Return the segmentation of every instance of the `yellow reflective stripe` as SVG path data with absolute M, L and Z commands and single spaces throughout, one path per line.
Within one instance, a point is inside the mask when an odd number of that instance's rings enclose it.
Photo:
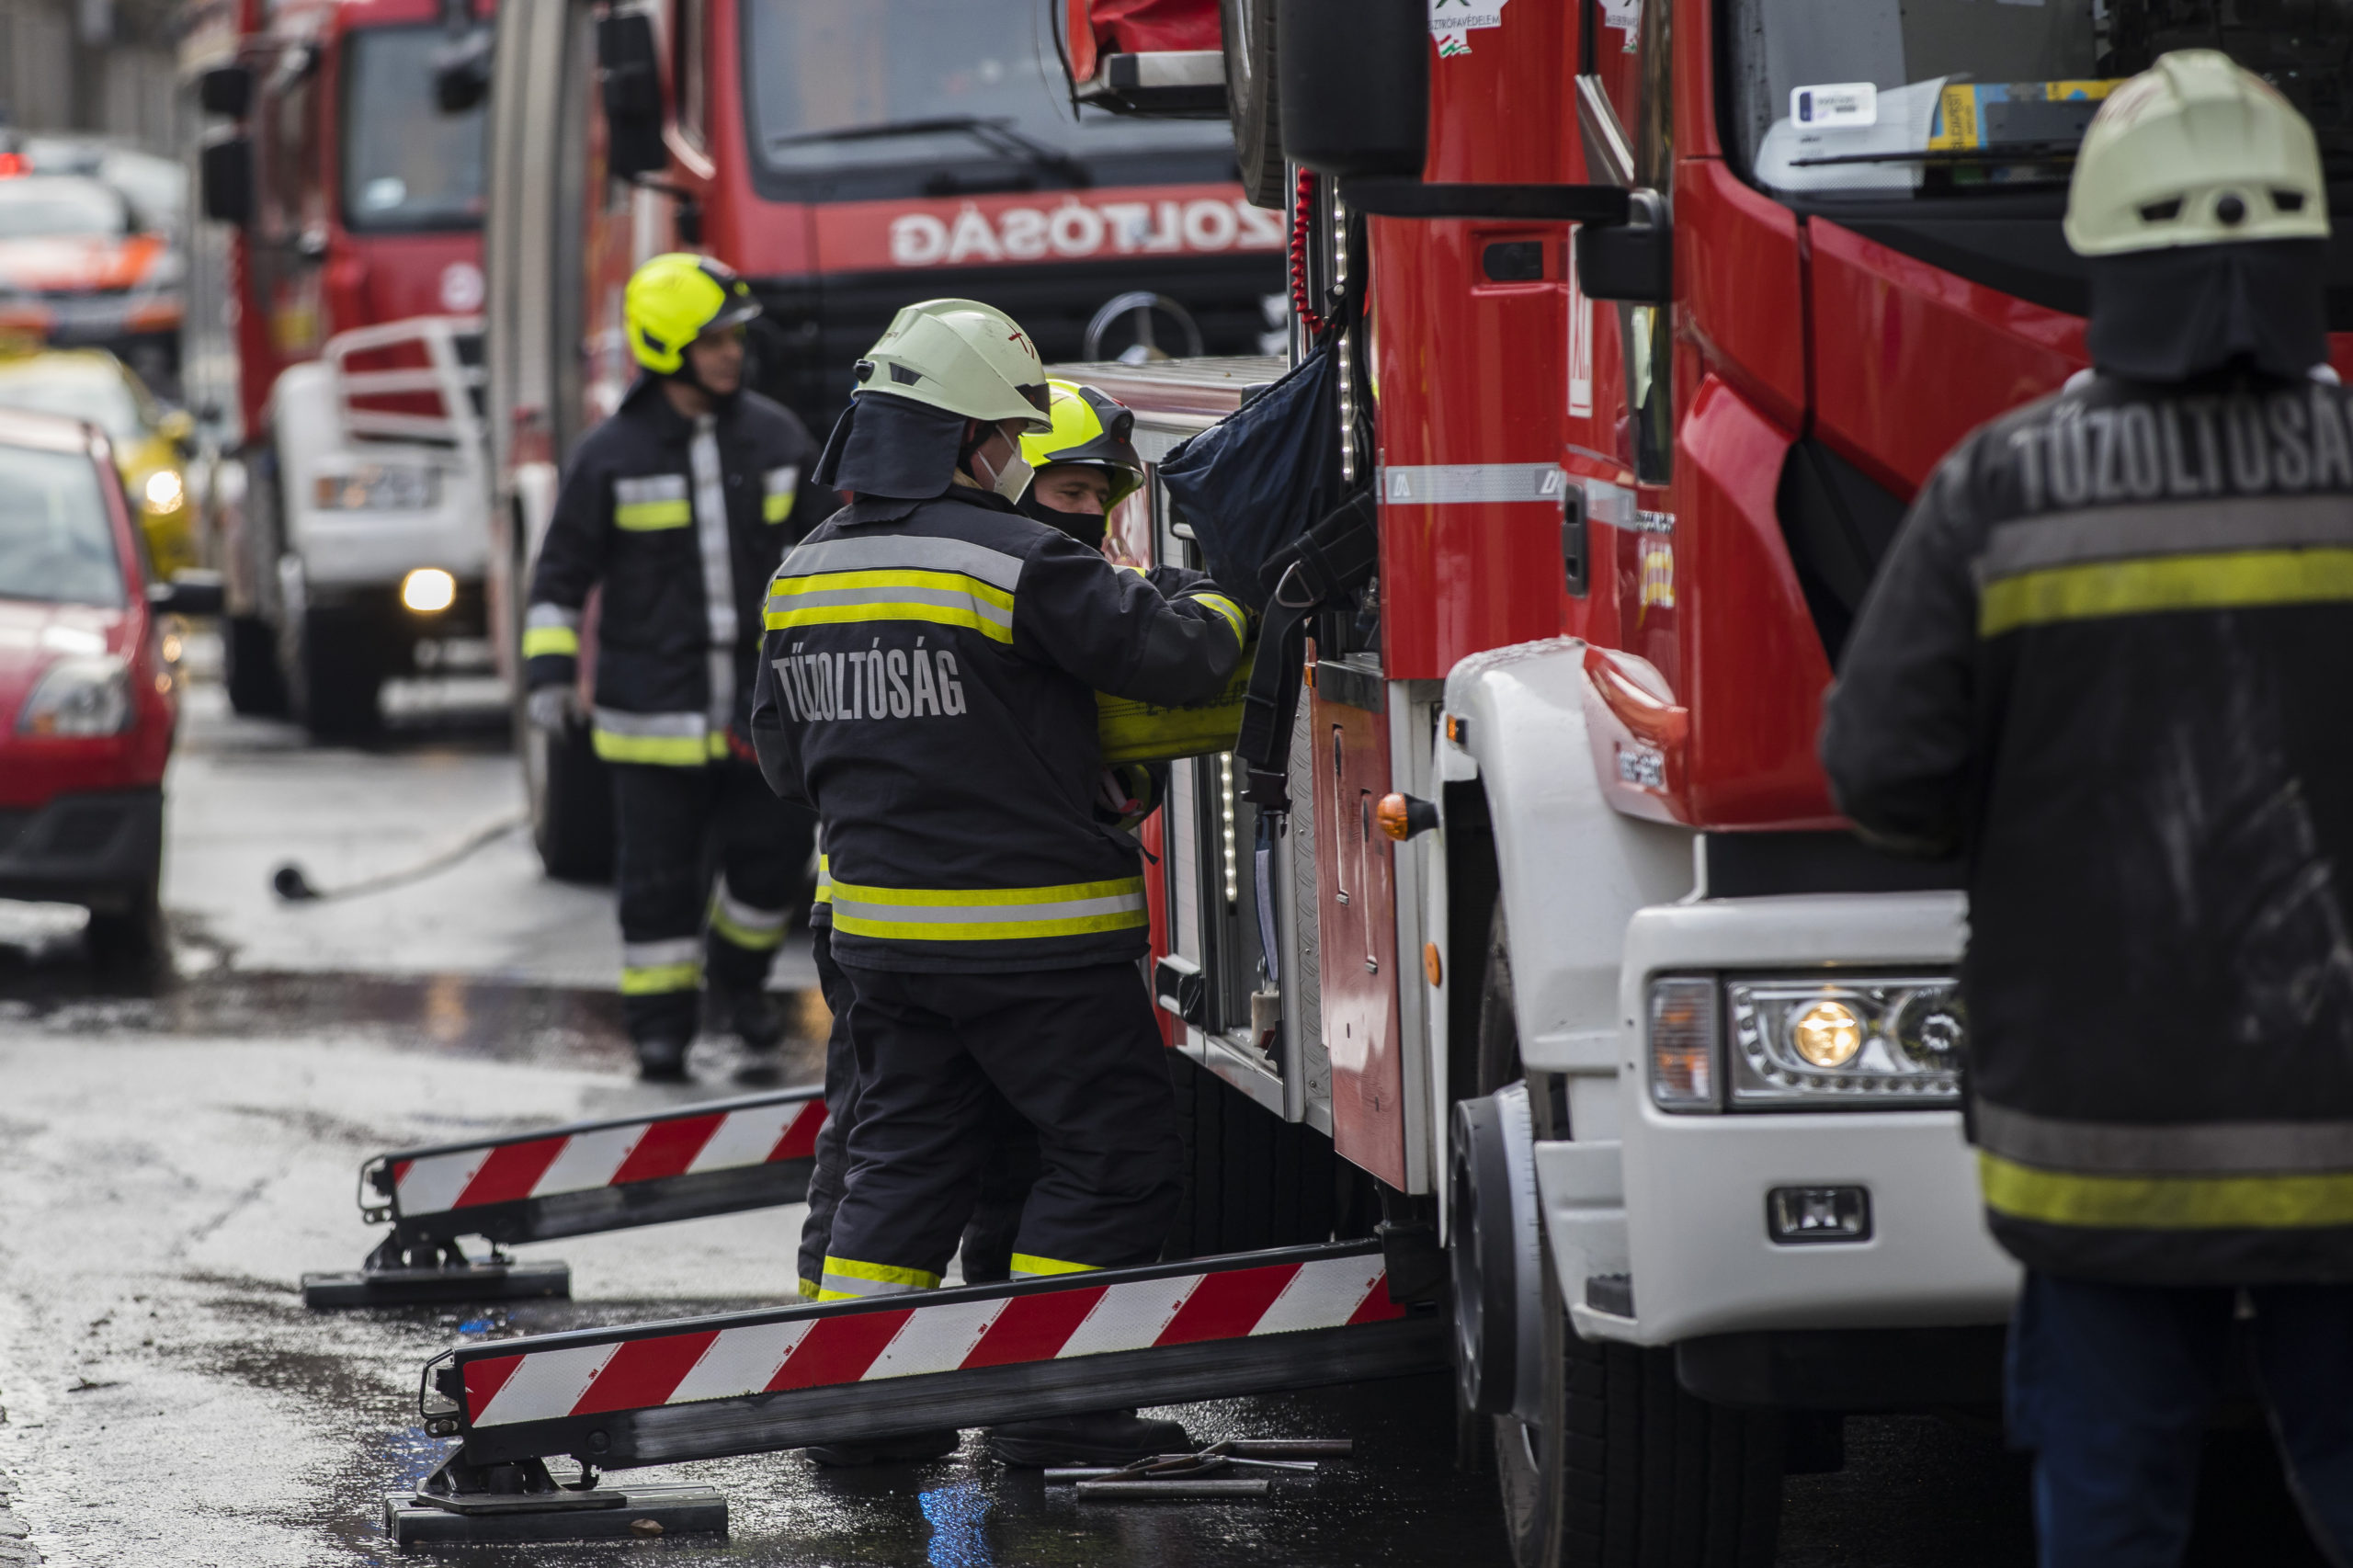
M 885 939 L 947 941 L 1011 940 L 1078 936 L 1143 927 L 1150 924 L 1141 878 L 1059 887 L 1003 890 L 916 890 L 868 888 L 836 881 L 834 885 L 833 920 L 835 929 L 852 936 Z
M 2050 1224 L 2119 1229 L 2194 1230 L 2226 1229 L 2280 1230 L 2353 1224 L 2353 1173 L 2211 1176 L 2165 1176 L 2086 1175 L 2029 1167 L 1981 1151 L 1981 1180 L 1986 1207 L 2006 1217 Z
M 2316 548 L 2181 555 L 2049 568 L 1988 582 L 1981 592 L 1979 635 L 1989 639 L 2025 626 L 2132 614 L 2266 608 L 2353 600 L 2353 549 Z
M 1188 597 L 1211 608 L 1225 619 L 1236 636 L 1238 644 L 1247 645 L 1247 622 L 1246 614 L 1239 604 L 1225 596 L 1212 593 L 1197 592 Z
M 1017 1276 L 1053 1276 L 1096 1271 L 1098 1267 L 1016 1253 L 1011 1256 L 1010 1271 Z
M 694 737 L 620 734 L 600 728 L 592 731 L 592 746 L 598 758 L 609 762 L 670 766 L 703 766 L 713 754 L 710 742 L 717 738 L 721 755 L 724 752 L 724 737 Z
M 798 1282 L 801 1296 L 805 1300 L 814 1301 L 822 1299 L 822 1290 L 819 1282 L 806 1278 L 801 1278 Z
M 882 568 L 779 577 L 772 582 L 765 619 L 769 631 L 817 624 L 861 623 L 881 620 L 915 620 L 965 627 L 1003 643 L 1012 642 L 1013 593 L 963 573 L 907 568 Z
M 546 655 L 577 656 L 579 647 L 577 631 L 568 627 L 548 626 L 526 630 L 521 640 L 521 654 L 526 659 Z
M 617 527 L 626 531 L 650 531 L 684 528 L 692 522 L 691 502 L 685 499 L 620 503 L 614 509 L 614 522 Z
M 776 524 L 787 520 L 792 512 L 796 497 L 791 491 L 780 493 L 770 492 L 763 499 L 763 518 L 766 523 Z
M 976 577 L 954 572 L 906 568 L 894 568 L 825 573 L 774 579 L 767 608 L 791 608 L 792 602 L 812 596 L 878 588 L 918 588 L 968 596 L 1010 613 L 1016 605 L 1014 594 Z
M 817 883 L 813 903 L 830 903 L 834 897 L 833 885 L 830 874 L 829 857 L 822 853 L 819 857 Z
M 769 631 L 824 624 L 861 623 L 881 620 L 921 621 L 974 631 L 992 640 L 1009 644 L 1014 640 L 1011 630 L 966 608 L 918 603 L 880 602 L 864 604 L 813 607 L 779 613 L 771 610 L 765 619 Z
M 939 1287 L 942 1276 L 924 1270 L 845 1259 L 828 1255 L 824 1261 L 824 1278 L 817 1291 L 819 1301 L 854 1300 Z
M 708 757 L 715 759 L 726 758 L 731 753 L 725 730 L 713 729 L 705 736 Z
M 701 967 L 699 962 L 689 961 L 649 966 L 624 967 L 621 971 L 620 988 L 623 995 L 647 995 L 695 989 L 700 985 Z

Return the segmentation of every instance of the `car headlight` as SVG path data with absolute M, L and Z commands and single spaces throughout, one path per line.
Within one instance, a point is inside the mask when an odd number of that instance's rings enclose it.
M 128 727 L 132 712 L 127 663 L 119 656 L 110 654 L 62 658 L 44 673 L 22 708 L 16 727 L 20 734 L 56 737 L 87 737 L 117 734 Z
M 1713 1071 L 1720 1045 L 1727 1061 L 1722 1090 L 1731 1109 L 1835 1108 L 1944 1106 L 1957 1103 L 1967 1020 L 1955 979 L 1949 974 L 1825 978 L 1662 976 L 1651 984 L 1651 1086 L 1654 1102 L 1671 1111 L 1723 1109 Z M 1727 1040 L 1719 1041 L 1717 994 L 1720 983 Z
M 440 477 L 438 470 L 420 465 L 387 463 L 364 465 L 342 472 L 319 474 L 314 481 L 314 503 L 321 510 L 405 510 L 430 509 L 438 504 Z
M 142 488 L 142 507 L 148 512 L 156 515 L 169 514 L 179 509 L 185 501 L 186 494 L 183 479 L 177 471 L 166 468 L 158 470 L 148 475 Z

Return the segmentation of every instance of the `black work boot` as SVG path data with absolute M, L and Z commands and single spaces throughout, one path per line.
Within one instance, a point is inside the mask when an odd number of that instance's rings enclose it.
M 828 1468 L 851 1468 L 881 1464 L 918 1462 L 945 1457 L 957 1450 L 961 1434 L 953 1428 L 862 1442 L 846 1442 L 807 1448 L 803 1450 L 813 1461 Z
M 664 1034 L 639 1039 L 635 1043 L 641 1079 L 651 1082 L 678 1083 L 688 1080 L 687 1060 L 690 1041 L 684 1037 Z
M 1193 1452 L 1196 1446 L 1181 1426 L 1173 1421 L 1139 1417 L 1133 1410 L 1092 1413 L 1000 1425 L 987 1429 L 988 1447 L 1004 1464 L 1023 1468 L 1122 1466 L 1144 1458 Z
M 709 993 L 708 1006 L 712 1033 L 735 1035 L 748 1051 L 764 1053 L 775 1051 L 787 1032 L 783 1015 L 774 997 L 762 988 L 737 989 L 712 984 Z

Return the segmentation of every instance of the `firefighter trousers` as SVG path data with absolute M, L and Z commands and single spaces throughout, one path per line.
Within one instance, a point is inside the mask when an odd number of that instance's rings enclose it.
M 848 1137 L 857 1119 L 857 1065 L 849 1031 L 849 1010 L 855 995 L 846 974 L 832 956 L 828 926 L 813 930 L 813 955 L 825 1002 L 833 1016 L 825 1062 L 826 1119 L 817 1134 L 799 1258 L 801 1291 L 809 1300 L 817 1300 L 835 1216 L 847 1185 Z M 1025 1202 L 1039 1169 L 1036 1132 L 999 1096 L 992 1111 L 992 1145 L 979 1177 L 972 1214 L 964 1228 L 961 1248 L 961 1276 L 966 1283 L 994 1283 L 1009 1278 L 1014 1242 Z
M 740 992 L 763 986 L 802 881 L 814 839 L 814 820 L 805 809 L 779 802 L 754 765 L 730 758 L 699 767 L 612 764 L 618 844 L 619 911 L 624 949 L 620 987 L 631 1040 L 692 1038 L 706 966 L 713 984 Z
M 1018 1278 L 1155 1262 L 1181 1197 L 1182 1154 L 1165 1051 L 1138 968 L 1123 964 L 972 975 L 847 969 L 856 994 L 849 1014 L 858 1075 L 857 1118 L 848 1136 L 849 1172 L 821 1275 L 821 1299 L 833 1301 L 936 1287 L 975 1203 L 981 1173 L 991 1153 L 993 1105 L 997 1095 L 1037 1131 L 1040 1165 L 1015 1239 L 1010 1270 Z

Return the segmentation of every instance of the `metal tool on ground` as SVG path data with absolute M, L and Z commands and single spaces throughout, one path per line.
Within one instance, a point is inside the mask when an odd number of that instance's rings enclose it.
M 1313 1476 L 1320 1470 L 1320 1458 L 1346 1456 L 1353 1447 L 1347 1439 L 1226 1439 L 1192 1453 L 1155 1456 L 1117 1468 L 1050 1468 L 1043 1472 L 1047 1484 L 1075 1484 L 1081 1498 L 1142 1500 L 1270 1495 L 1272 1477 L 1226 1477 L 1225 1472 L 1234 1470 L 1271 1471 L 1296 1476 Z M 1313 1454 L 1315 1458 L 1279 1457 Z
M 393 1227 L 357 1272 L 303 1276 L 304 1303 L 316 1309 L 568 1296 L 571 1272 L 564 1263 L 517 1261 L 499 1250 L 506 1246 L 779 1206 L 804 1199 L 824 1108 L 821 1089 L 809 1087 L 566 1125 L 508 1137 L 426 1147 L 377 1155 L 360 1172 L 358 1199 L 363 1220 Z M 467 1237 L 480 1237 L 492 1245 L 488 1258 L 469 1260 L 460 1243 Z
M 426 1363 L 418 1404 L 428 1434 L 460 1439 L 444 1472 L 452 1496 L 550 1496 L 535 1483 L 548 1456 L 573 1456 L 585 1467 L 635 1468 L 1121 1408 L 1175 1403 L 1424 1373 L 1449 1366 L 1450 1340 L 1441 1311 L 1393 1302 L 1380 1244 L 1350 1242 L 979 1286 L 460 1346 Z M 554 1500 L 536 1511 L 517 1506 L 484 1517 L 481 1539 L 574 1540 L 602 1519 Z M 416 1497 L 395 1494 L 386 1505 L 395 1541 L 418 1516 Z

